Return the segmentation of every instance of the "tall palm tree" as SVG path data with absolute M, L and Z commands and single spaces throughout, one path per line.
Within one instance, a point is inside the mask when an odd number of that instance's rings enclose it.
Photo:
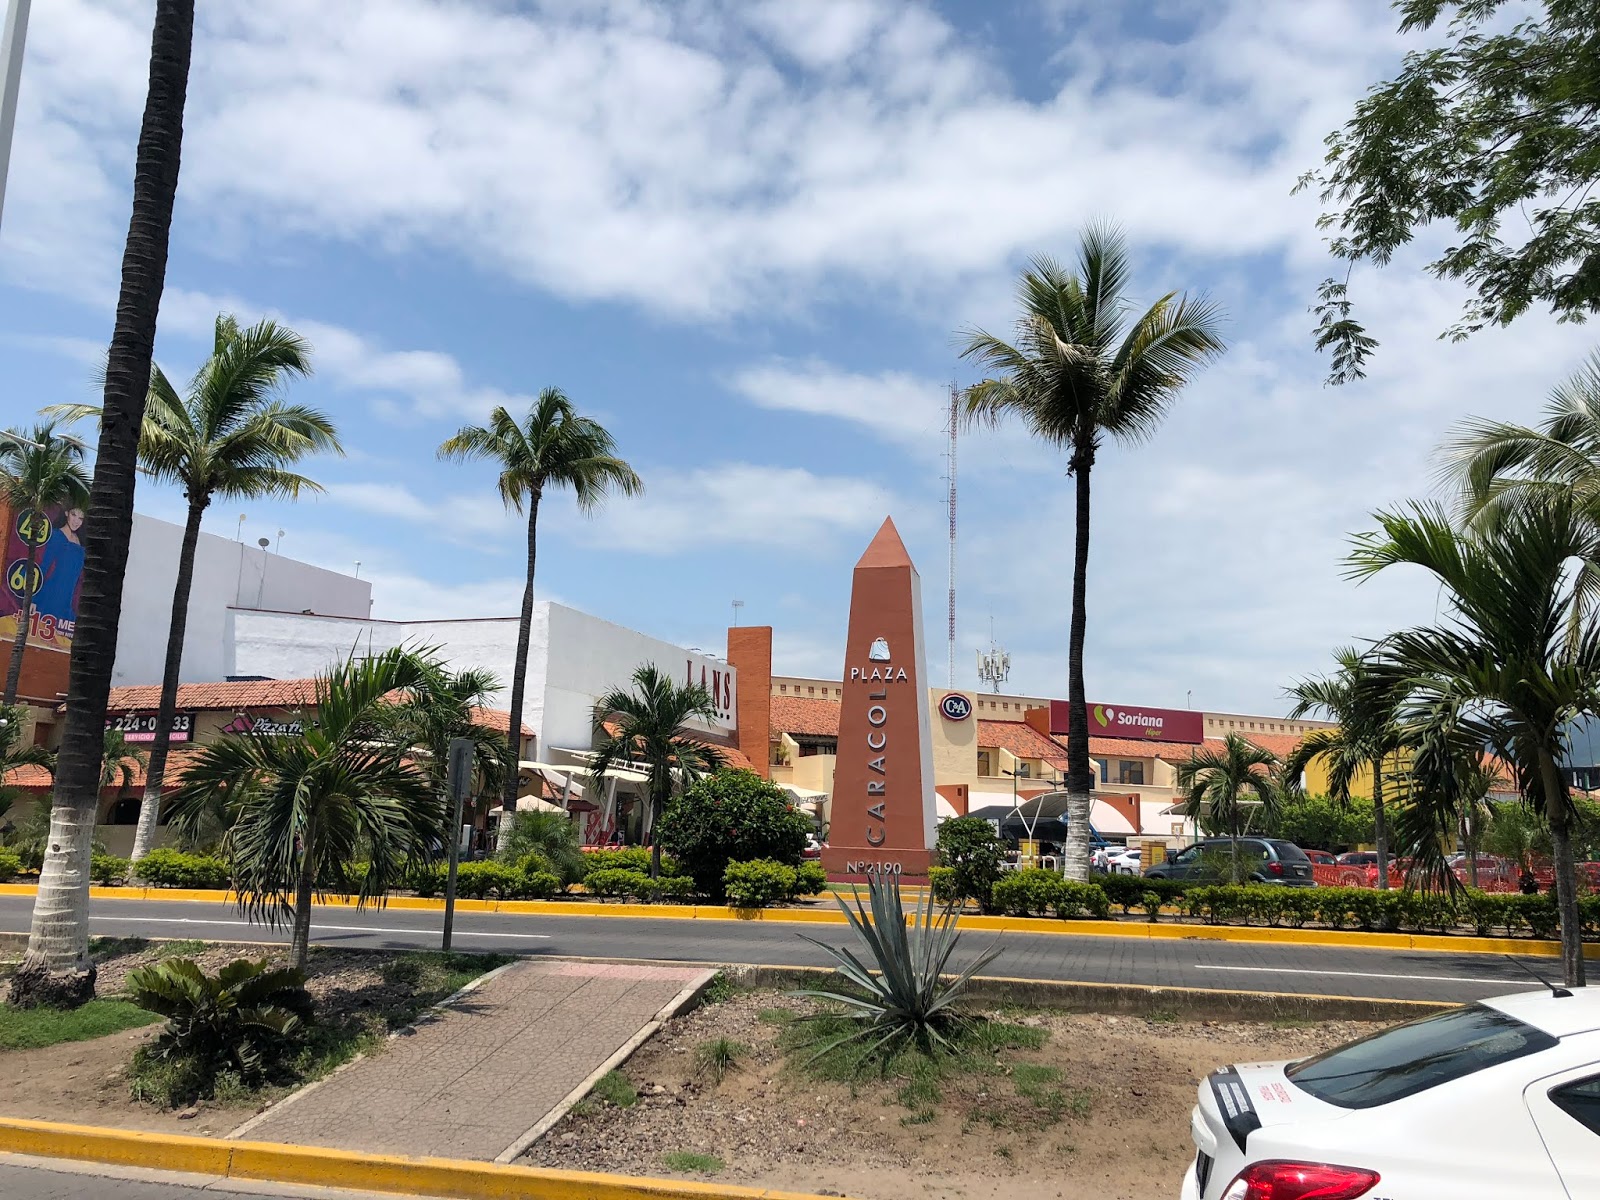
M 498 489 L 505 506 L 527 517 L 525 585 L 520 613 L 517 651 L 513 669 L 509 729 L 521 730 L 534 593 L 539 508 L 546 489 L 571 488 L 581 512 L 593 512 L 613 490 L 629 496 L 643 492 L 642 482 L 631 466 L 616 456 L 613 436 L 594 420 L 579 415 L 566 395 L 554 387 L 542 390 L 520 424 L 502 406 L 493 409 L 485 426 L 465 426 L 439 447 L 439 457 L 452 460 L 488 459 L 499 466 Z M 516 810 L 518 737 L 511 739 L 509 765 L 502 781 L 500 838 L 508 836 Z
M 16 629 L 0 705 L 15 703 L 30 629 L 34 598 L 40 581 L 39 552 L 55 532 L 45 510 L 56 507 L 81 509 L 89 503 L 90 479 L 82 464 L 85 446 L 80 439 L 56 433 L 52 424 L 40 424 L 26 434 L 16 431 L 0 432 L 0 499 L 10 511 L 16 531 L 27 545 L 23 568 L 8 574 L 4 584 L 19 600 Z M 10 530 L 0 530 L 0 548 L 6 544 Z
M 37 767 L 53 772 L 55 765 L 55 755 L 45 747 L 26 743 L 23 739 L 28 717 L 28 710 L 22 706 L 0 706 L 0 816 L 4 815 L 21 796 L 16 788 L 5 783 L 12 771 L 27 767 Z
M 1589 534 L 1569 495 L 1556 494 L 1517 508 L 1489 527 L 1467 533 L 1456 528 L 1438 505 L 1414 505 L 1404 511 L 1378 513 L 1379 529 L 1359 536 L 1350 557 L 1351 574 L 1361 579 L 1398 565 L 1420 566 L 1438 581 L 1449 616 L 1438 624 L 1396 632 L 1378 643 L 1369 656 L 1368 687 L 1383 694 L 1405 693 L 1400 718 L 1413 745 L 1411 801 L 1404 816 L 1406 842 L 1424 874 L 1442 875 L 1443 840 L 1455 829 L 1461 810 L 1459 754 L 1450 745 L 1486 746 L 1514 765 L 1521 791 L 1543 811 L 1551 833 L 1565 977 L 1569 985 L 1582 986 L 1584 975 L 1572 839 L 1574 807 L 1560 768 L 1569 723 L 1578 715 L 1600 711 L 1600 627 L 1592 615 L 1574 622 L 1572 610 L 1580 601 L 1570 562 L 1583 554 Z
M 162 684 L 146 782 L 131 857 L 136 862 L 153 847 L 177 696 L 198 537 L 204 514 L 214 499 L 296 498 L 302 491 L 322 491 L 319 484 L 287 468 L 307 455 L 322 451 L 343 453 L 331 420 L 318 410 L 276 398 L 289 379 L 310 375 L 310 348 L 298 335 L 268 319 L 244 329 L 230 313 L 215 318 L 212 353 L 180 394 L 159 366 L 153 367 L 139 446 L 140 463 L 150 477 L 181 486 L 188 506 L 173 592 Z M 45 411 L 72 419 L 99 416 L 97 405 L 55 405 Z
M 313 902 L 319 879 L 343 894 L 356 894 L 358 906 L 380 901 L 415 866 L 428 860 L 444 821 L 444 796 L 425 772 L 412 765 L 410 745 L 381 735 L 384 707 L 391 692 L 421 687 L 438 666 L 418 655 L 398 647 L 371 658 L 347 660 L 317 679 L 316 717 L 299 737 L 228 734 L 194 754 L 173 803 L 172 822 L 181 835 L 209 819 L 221 797 L 233 816 L 222 846 L 232 865 L 240 907 L 252 920 L 291 925 L 291 960 L 302 969 L 306 964 Z M 368 867 L 357 883 L 346 870 L 359 851 L 368 856 Z
M 1231 838 L 1231 874 L 1234 884 L 1242 880 L 1237 844 L 1247 824 L 1244 808 L 1257 804 L 1266 818 L 1276 814 L 1282 793 L 1275 770 L 1279 763 L 1277 756 L 1236 733 L 1228 733 L 1220 750 L 1205 750 L 1177 766 L 1177 787 L 1182 796 L 1181 811 L 1209 830 L 1226 830 Z
M 628 765 L 648 775 L 647 789 L 649 805 L 644 831 L 652 846 L 651 878 L 659 877 L 661 856 L 659 841 L 651 835 L 672 793 L 723 764 L 723 755 L 689 727 L 689 722 L 715 720 L 716 706 L 704 685 L 693 683 L 680 686 L 653 664 L 645 664 L 633 672 L 633 690 L 611 689 L 595 703 L 593 722 L 599 746 L 589 772 L 597 790 L 611 768 Z
M 113 332 L 104 373 L 103 412 L 85 531 L 85 557 L 69 672 L 67 708 L 59 756 L 51 831 L 34 908 L 26 957 L 12 979 L 11 998 L 15 1003 L 77 1004 L 93 995 L 94 969 L 88 953 L 88 888 L 107 700 L 113 671 L 132 518 L 138 444 L 147 394 L 156 325 L 163 290 L 182 142 L 183 120 L 193 36 L 195 0 L 156 0 L 148 89 L 136 154 L 131 215 Z
M 1070 632 L 1066 874 L 1082 881 L 1089 877 L 1088 831 L 1094 775 L 1089 753 L 1087 704 L 1083 674 L 1092 469 L 1105 439 L 1135 445 L 1152 437 L 1171 404 L 1201 366 L 1224 350 L 1218 307 L 1208 300 L 1170 292 L 1140 313 L 1127 294 L 1131 265 L 1125 238 L 1111 226 L 1091 225 L 1083 234 L 1075 269 L 1039 256 L 1021 276 L 1017 295 L 1021 310 L 1014 345 L 975 328 L 962 334 L 961 355 L 976 360 L 990 376 L 966 391 L 967 418 L 994 423 L 1013 415 L 1035 436 L 1063 451 L 1075 483 L 1075 541 Z
M 1330 796 L 1341 805 L 1351 803 L 1351 784 L 1362 770 L 1370 771 L 1377 861 L 1377 887 L 1389 889 L 1389 839 L 1385 794 L 1385 765 L 1406 749 L 1402 730 L 1396 720 L 1397 696 L 1385 696 L 1366 685 L 1366 663 L 1352 647 L 1335 651 L 1338 670 L 1330 677 L 1300 681 L 1288 689 L 1295 703 L 1289 715 L 1296 720 L 1318 712 L 1338 724 L 1336 728 L 1307 732 L 1285 761 L 1283 775 L 1294 788 L 1311 760 L 1321 758 L 1328 769 Z
M 100 785 L 102 790 L 117 784 L 120 778 L 120 790 L 124 792 L 131 786 L 140 768 L 147 766 L 150 755 L 139 747 L 129 742 L 120 730 L 107 728 L 103 736 L 103 749 Z

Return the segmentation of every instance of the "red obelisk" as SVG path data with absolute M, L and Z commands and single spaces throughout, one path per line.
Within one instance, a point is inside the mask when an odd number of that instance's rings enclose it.
M 935 806 L 928 705 L 923 662 L 924 648 L 919 577 L 891 519 L 886 520 L 854 568 L 828 846 L 823 852 L 823 864 L 834 881 L 864 881 L 872 874 L 891 873 L 911 880 L 926 881 L 934 835 Z

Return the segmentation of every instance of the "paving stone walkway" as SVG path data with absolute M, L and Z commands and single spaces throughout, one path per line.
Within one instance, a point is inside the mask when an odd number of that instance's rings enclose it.
M 380 1053 L 350 1066 L 268 1112 L 240 1135 L 247 1139 L 394 1154 L 492 1160 L 510 1147 L 688 987 L 711 977 L 705 969 L 578 962 L 530 962 L 514 965 L 491 979 L 432 1021 L 388 1042 Z

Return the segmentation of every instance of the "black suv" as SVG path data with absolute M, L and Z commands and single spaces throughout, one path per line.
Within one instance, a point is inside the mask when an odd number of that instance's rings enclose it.
M 1245 882 L 1280 884 L 1299 887 L 1316 887 L 1311 862 L 1302 850 L 1293 843 L 1278 839 L 1245 837 L 1237 840 L 1240 877 Z M 1233 838 L 1207 838 L 1183 851 L 1167 862 L 1156 864 L 1143 871 L 1146 877 L 1209 883 L 1230 881 L 1232 868 Z

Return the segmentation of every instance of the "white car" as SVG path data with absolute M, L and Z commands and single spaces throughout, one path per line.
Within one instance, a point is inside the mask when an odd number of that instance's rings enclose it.
M 1141 851 L 1138 847 L 1125 849 L 1109 857 L 1107 868 L 1110 873 L 1137 876 L 1141 871 Z
M 1094 849 L 1091 855 L 1091 865 L 1094 870 L 1108 871 L 1110 858 L 1122 853 L 1126 847 L 1109 844 Z
M 1293 1062 L 1237 1064 L 1214 1072 L 1202 1083 L 1190 1126 L 1198 1153 L 1182 1184 L 1182 1200 L 1513 1200 L 1576 1200 L 1600 1197 L 1600 988 L 1532 991 L 1476 1003 L 1401 1025 L 1314 1057 Z

